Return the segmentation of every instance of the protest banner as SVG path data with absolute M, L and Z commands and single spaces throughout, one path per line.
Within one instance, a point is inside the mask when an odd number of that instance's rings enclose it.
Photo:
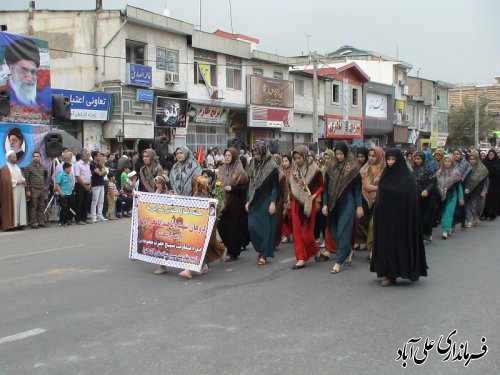
M 129 257 L 135 259 L 171 267 L 196 271 L 201 271 L 211 234 L 216 221 L 217 199 L 137 192 L 134 199 L 131 227 L 131 233 Z

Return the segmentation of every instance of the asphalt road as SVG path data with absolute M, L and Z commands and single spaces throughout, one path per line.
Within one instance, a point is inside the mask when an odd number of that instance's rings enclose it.
M 427 249 L 429 276 L 415 283 L 399 282 L 395 287 L 381 288 L 375 275 L 369 272 L 365 251 L 357 252 L 352 266 L 335 275 L 328 273 L 333 263 L 309 263 L 304 270 L 291 270 L 294 260 L 292 245 L 282 246 L 271 263 L 263 267 L 256 266 L 256 253 L 251 249 L 244 252 L 238 262 L 213 264 L 209 273 L 189 280 L 179 278 L 175 269 L 161 276 L 153 275 L 154 265 L 128 259 L 130 219 L 122 219 L 117 221 L 80 226 L 0 233 L 0 374 L 346 374 L 500 374 L 500 271 L 500 221 L 483 223 L 477 228 L 457 233 L 447 240 L 436 239 Z M 446 340 L 454 329 L 458 332 L 450 337 L 457 353 L 439 354 L 435 347 L 429 351 L 423 364 L 416 365 L 409 351 L 423 346 L 426 338 L 437 341 L 443 335 L 442 348 L 447 347 Z M 460 343 L 468 342 L 468 354 L 480 355 L 483 335 L 488 352 L 464 367 L 465 361 L 456 360 Z M 406 346 L 407 361 L 395 360 L 409 339 L 421 337 L 420 343 Z M 422 347 L 416 357 L 422 359 Z

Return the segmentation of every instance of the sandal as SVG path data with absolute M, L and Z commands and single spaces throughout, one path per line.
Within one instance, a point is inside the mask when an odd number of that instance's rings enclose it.
M 323 262 L 328 261 L 330 260 L 330 256 L 328 256 L 323 253 L 320 254 L 315 256 L 315 261 L 318 262 Z
M 341 266 L 337 264 L 334 265 L 336 266 L 333 266 L 330 272 L 332 274 L 336 274 L 340 272 L 341 270 Z M 335 267 L 338 265 L 338 268 Z
M 267 263 L 266 258 L 260 255 L 259 255 L 257 259 L 257 264 L 260 265 L 266 265 Z
M 156 275 L 160 275 L 168 272 L 167 271 L 167 270 L 165 266 L 161 265 L 154 271 L 155 276 Z
M 351 251 L 351 252 L 347 259 L 344 263 L 345 266 L 351 266 L 352 264 L 352 259 L 354 252 L 355 251 Z
M 178 275 L 183 278 L 187 279 L 191 279 L 192 277 L 191 271 L 189 270 L 185 270 L 181 272 Z

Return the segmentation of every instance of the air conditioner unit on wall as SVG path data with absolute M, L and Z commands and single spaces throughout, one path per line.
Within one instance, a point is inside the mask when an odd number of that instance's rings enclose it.
M 166 72 L 165 75 L 165 84 L 169 85 L 174 84 L 178 84 L 179 82 L 179 74 L 170 72 Z
M 406 84 L 407 84 L 405 80 L 399 80 L 399 85 L 402 86 L 406 86 Z

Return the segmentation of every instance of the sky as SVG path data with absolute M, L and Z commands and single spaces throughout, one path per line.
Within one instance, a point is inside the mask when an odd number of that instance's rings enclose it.
M 322 55 L 346 45 L 373 51 L 399 59 L 414 66 L 409 75 L 452 83 L 469 83 L 482 84 L 495 83 L 494 76 L 500 76 L 500 0 L 311 0 L 307 1 L 285 0 L 102 0 L 104 9 L 124 9 L 127 4 L 161 14 L 168 8 L 171 17 L 200 26 L 200 1 L 201 3 L 201 29 L 209 33 L 219 29 L 231 32 L 231 12 L 232 16 L 232 31 L 260 39 L 259 50 L 286 56 L 298 56 L 315 50 Z M 75 2 L 52 0 L 36 0 L 36 9 L 95 9 L 95 0 L 82 0 Z M 0 0 L 0 10 L 18 10 L 27 9 L 29 0 Z

